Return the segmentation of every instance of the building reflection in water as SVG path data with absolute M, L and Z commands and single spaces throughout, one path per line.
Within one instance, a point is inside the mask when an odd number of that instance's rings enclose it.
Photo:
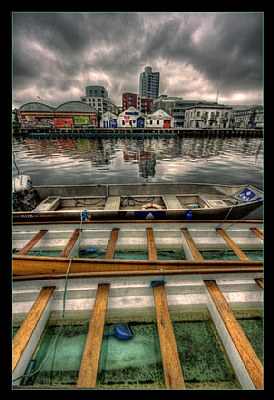
M 39 163 L 39 167 L 48 165 L 52 167 L 60 167 L 72 168 L 75 164 L 79 168 L 79 162 L 87 170 L 86 162 L 90 162 L 91 170 L 113 170 L 117 175 L 133 174 L 145 179 L 149 177 L 157 178 L 156 164 L 159 165 L 158 174 L 165 170 L 168 163 L 175 169 L 175 164 L 180 164 L 181 174 L 191 162 L 211 162 L 220 161 L 229 163 L 246 161 L 247 165 L 252 164 L 258 166 L 262 165 L 263 155 L 262 138 L 219 138 L 213 137 L 193 138 L 177 136 L 173 138 L 96 138 L 92 139 L 82 138 L 39 139 L 23 137 L 13 139 L 13 150 L 20 165 L 20 160 L 25 164 L 29 164 L 31 160 L 35 163 Z

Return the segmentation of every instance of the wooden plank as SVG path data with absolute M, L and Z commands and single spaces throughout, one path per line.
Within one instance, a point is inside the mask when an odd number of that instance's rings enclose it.
M 228 332 L 231 337 L 238 352 L 245 366 L 248 373 L 256 388 L 257 389 L 263 389 L 263 367 L 259 359 L 230 308 L 217 284 L 214 280 L 210 281 L 204 280 L 205 284 L 210 295 L 225 325 Z
M 49 221 L 51 220 L 43 221 L 25 221 L 23 222 L 19 220 L 14 220 L 12 225 L 47 225 L 56 224 L 60 225 L 65 224 L 75 224 L 76 221 L 69 220 L 65 220 Z M 153 224 L 165 223 L 166 224 L 175 223 L 198 224 L 208 223 L 208 222 L 212 223 L 212 220 L 189 220 L 186 222 L 182 221 L 182 219 L 169 219 L 160 220 L 150 220 L 149 222 Z M 236 223 L 245 224 L 262 224 L 264 220 L 241 220 Z M 129 220 L 123 219 L 108 219 L 108 224 L 115 223 L 113 224 L 123 223 L 128 224 Z M 83 224 L 101 224 L 107 222 L 103 219 L 99 220 L 87 220 L 83 221 Z M 131 219 L 130 222 L 132 223 L 147 224 L 148 220 Z M 235 224 L 235 220 L 231 220 L 227 219 L 225 224 Z M 224 220 L 213 220 L 217 224 L 224 223 Z
M 183 235 L 190 250 L 195 260 L 201 261 L 203 260 L 203 256 L 202 256 L 193 239 L 187 228 L 182 228 L 180 229 Z
M 110 284 L 99 284 L 94 305 L 90 322 L 89 329 L 80 367 L 78 379 L 76 387 L 81 388 L 96 388 L 96 383 L 100 356 L 101 346 L 103 335 L 106 311 L 107 309 L 109 289 Z
M 164 372 L 165 380 L 165 385 L 167 389 L 185 389 L 185 385 L 178 353 L 177 345 L 169 312 L 168 304 L 165 290 L 164 286 L 153 286 L 153 291 L 156 313 L 157 325 L 161 350 L 162 360 Z
M 153 293 L 156 311 L 156 315 L 159 338 L 161 350 L 162 360 L 165 378 L 165 385 L 167 389 L 184 389 L 185 387 L 181 366 L 178 353 L 177 345 L 169 312 L 167 297 L 164 285 L 162 285 L 153 287 Z M 157 260 L 157 252 L 152 228 L 146 228 L 148 245 L 149 260 Z
M 255 279 L 256 283 L 263 289 L 264 289 L 264 283 L 263 279 Z
M 120 196 L 109 196 L 107 199 L 104 210 L 113 211 L 119 211 L 120 207 Z
M 71 239 L 70 237 L 69 241 L 66 246 L 63 250 L 60 255 L 60 257 L 68 257 L 70 252 L 72 249 L 80 234 L 80 229 L 75 229 L 75 230 L 71 236 Z
M 181 204 L 177 198 L 172 194 L 165 194 L 161 196 L 168 210 L 169 209 L 183 209 L 183 208 Z
M 41 238 L 41 237 L 45 235 L 48 230 L 40 230 L 23 248 L 16 254 L 20 255 L 24 255 L 28 253 L 27 252 L 31 250 L 31 249 Z
M 31 308 L 27 316 L 20 327 L 13 340 L 12 345 L 12 370 L 14 371 L 34 331 L 44 310 L 48 303 L 50 299 L 55 288 L 55 285 L 50 287 L 43 287 L 40 292 L 37 298 Z
M 262 240 L 264 239 L 264 236 L 262 232 L 258 229 L 255 227 L 250 228 L 250 230 L 255 234 Z
M 163 268 L 159 269 L 149 269 L 120 270 L 122 269 L 107 271 L 98 271 L 98 270 L 90 272 L 74 272 L 69 275 L 70 279 L 77 278 L 98 278 L 121 277 L 144 276 L 152 276 L 175 275 L 183 275 L 224 274 L 222 273 L 233 274 L 235 273 L 240 274 L 246 274 L 263 273 L 263 267 L 234 267 L 224 266 L 217 268 L 219 269 L 207 267 L 205 268 L 194 266 L 194 267 L 190 267 L 167 269 Z M 23 275 L 13 276 L 13 281 L 40 280 L 63 279 L 67 276 L 65 273 L 46 273 L 44 274 L 37 274 Z
M 154 238 L 153 228 L 146 228 L 147 240 L 148 252 L 149 260 L 157 260 L 157 251 Z
M 222 228 L 217 228 L 216 230 L 220 236 L 224 239 L 229 246 L 235 253 L 239 258 L 241 260 L 248 260 L 248 258 L 244 253 L 235 243 L 229 236 Z
M 253 271 L 261 273 L 263 270 L 263 260 L 203 260 L 199 261 L 191 260 L 124 260 L 84 259 L 73 258 L 71 264 L 70 273 L 83 272 L 102 272 L 106 271 L 110 272 L 119 271 L 137 271 L 148 270 L 152 271 L 171 270 L 176 270 L 181 273 L 186 270 L 191 271 L 197 271 L 201 268 L 212 273 L 218 273 L 218 271 L 227 269 L 231 268 L 235 271 L 249 269 Z M 13 256 L 13 275 L 55 274 L 66 273 L 68 266 L 68 258 L 25 256 Z
M 113 259 L 114 257 L 115 250 L 117 241 L 118 240 L 119 228 L 113 228 L 111 232 L 109 241 L 107 251 L 105 257 L 105 259 Z

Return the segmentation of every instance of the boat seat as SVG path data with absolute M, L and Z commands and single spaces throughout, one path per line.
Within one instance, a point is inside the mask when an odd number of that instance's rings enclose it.
M 107 201 L 105 205 L 105 210 L 118 211 L 120 208 L 120 196 L 111 196 L 107 198 Z
M 165 194 L 161 196 L 165 204 L 167 209 L 181 209 L 183 208 L 181 204 L 177 198 L 172 194 Z
M 53 211 L 57 209 L 59 207 L 60 203 L 60 197 L 52 196 L 50 196 L 45 199 L 33 210 L 34 212 L 41 211 Z

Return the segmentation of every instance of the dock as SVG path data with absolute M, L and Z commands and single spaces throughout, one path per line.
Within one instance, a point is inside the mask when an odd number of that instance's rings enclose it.
M 52 138 L 118 138 L 122 137 L 145 138 L 161 137 L 165 138 L 181 136 L 186 137 L 201 137 L 205 136 L 216 137 L 262 137 L 263 133 L 263 129 L 225 128 L 214 128 L 210 129 L 196 128 L 170 128 L 166 129 L 144 128 L 136 128 L 94 128 L 92 129 L 84 128 L 18 128 L 12 132 L 15 135 L 25 136 L 33 138 L 45 139 Z

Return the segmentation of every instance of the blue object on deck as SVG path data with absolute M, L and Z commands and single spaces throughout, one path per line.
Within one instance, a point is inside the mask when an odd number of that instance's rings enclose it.
M 85 251 L 88 253 L 93 253 L 98 252 L 98 248 L 92 247 L 91 248 L 87 248 Z
M 122 340 L 127 340 L 133 337 L 133 334 L 128 324 L 126 323 L 118 323 L 120 324 L 116 324 L 114 331 L 109 333 L 107 333 L 102 337 L 105 338 L 111 336 L 115 336 L 117 339 Z
M 81 215 L 81 221 L 86 220 L 88 220 L 87 211 L 87 209 L 83 209 L 83 215 Z
M 186 219 L 188 220 L 192 219 L 192 212 L 189 210 L 186 214 Z

